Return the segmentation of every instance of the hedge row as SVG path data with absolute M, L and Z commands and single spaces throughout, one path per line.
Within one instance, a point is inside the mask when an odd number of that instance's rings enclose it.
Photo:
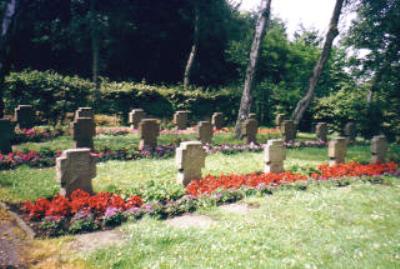
M 171 118 L 175 110 L 183 109 L 192 111 L 193 121 L 206 118 L 216 111 L 220 111 L 224 113 L 229 121 L 234 120 L 240 99 L 238 92 L 232 89 L 223 89 L 212 91 L 197 88 L 184 92 L 182 86 L 152 86 L 141 83 L 125 82 L 111 82 L 103 80 L 100 87 L 101 101 L 95 105 L 93 99 L 95 88 L 93 83 L 78 77 L 63 76 L 51 71 L 24 71 L 17 73 L 11 73 L 6 79 L 5 97 L 6 113 L 11 113 L 18 104 L 32 104 L 37 110 L 41 120 L 55 123 L 66 118 L 66 113 L 75 111 L 79 106 L 93 106 L 97 113 L 112 114 L 120 114 L 126 122 L 128 112 L 133 108 L 142 108 L 150 115 L 160 118 Z

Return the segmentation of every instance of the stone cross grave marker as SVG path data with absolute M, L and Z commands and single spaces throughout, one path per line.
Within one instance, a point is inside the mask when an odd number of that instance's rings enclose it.
M 211 123 L 207 121 L 200 121 L 197 126 L 196 128 L 197 134 L 197 138 L 204 144 L 212 144 L 213 130 Z
M 76 110 L 74 119 L 81 118 L 90 118 L 94 120 L 94 112 L 92 108 L 90 107 L 80 107 Z
M 385 161 L 385 156 L 388 149 L 388 143 L 386 137 L 383 135 L 377 135 L 379 136 L 374 136 L 372 140 L 371 141 L 371 152 L 372 154 L 371 163 L 375 164 L 380 163 L 384 163 Z
M 323 122 L 318 122 L 320 123 L 317 123 L 315 131 L 316 131 L 316 136 L 320 141 L 327 142 L 328 128 L 328 127 L 327 123 Z
M 145 117 L 145 113 L 143 109 L 132 109 L 130 113 L 129 114 L 129 123 L 133 129 L 138 129 L 139 127 L 140 121 Z
M 205 167 L 205 161 L 206 153 L 202 146 L 201 141 L 187 141 L 181 143 L 179 147 L 176 150 L 176 164 L 178 171 L 177 178 L 177 182 L 185 186 L 189 184 L 192 180 L 199 179 L 202 177 L 201 169 Z
M 249 113 L 249 114 L 248 118 L 251 119 L 256 119 L 256 113 Z
M 347 138 L 349 143 L 353 143 L 355 141 L 357 134 L 356 126 L 354 122 L 348 122 L 345 126 L 344 130 L 344 134 L 346 138 Z
M 27 128 L 32 128 L 34 125 L 34 118 L 35 114 L 32 105 L 20 105 L 16 108 L 15 109 L 15 120 L 17 123 L 17 127 L 22 129 Z
M 276 127 L 280 127 L 282 123 L 285 118 L 285 114 L 277 114 L 275 118 L 275 123 Z
M 243 121 L 241 125 L 241 131 L 242 137 L 244 137 L 246 141 L 247 144 L 254 143 L 258 142 L 257 141 L 256 135 L 257 135 L 258 128 L 258 124 L 257 120 L 253 119 L 246 119 L 248 120 Z
M 189 112 L 187 111 L 176 111 L 173 118 L 173 122 L 176 126 L 178 130 L 182 130 L 186 129 L 188 122 L 188 116 Z
M 345 162 L 345 158 L 347 150 L 347 139 L 343 137 L 339 137 L 335 139 L 330 141 L 328 147 L 328 149 L 329 165 L 332 166 L 343 163 Z
M 87 148 L 94 149 L 93 141 L 93 137 L 94 137 L 96 133 L 94 120 L 93 119 L 88 117 L 86 118 L 82 118 L 78 117 L 73 121 L 72 126 L 72 130 L 73 138 L 75 142 L 75 147 L 78 148 Z
M 80 189 L 84 191 L 89 193 L 93 193 L 92 184 L 92 180 L 96 175 L 96 161 L 95 157 L 90 154 L 90 148 L 79 148 L 77 149 L 72 149 L 64 150 L 61 156 L 56 159 L 56 168 L 57 180 L 60 184 L 60 194 L 67 196 L 70 196 L 73 191 Z
M 139 148 L 140 150 L 147 149 L 154 149 L 157 145 L 157 139 L 160 133 L 160 127 L 159 123 L 157 119 L 142 119 L 140 123 L 139 124 L 139 133 L 140 139 Z
M 212 124 L 216 129 L 220 129 L 224 127 L 224 122 L 223 113 L 221 112 L 215 112 L 214 114 L 213 112 L 212 119 Z
M 3 154 L 7 154 L 11 152 L 12 152 L 12 148 L 11 141 L 14 135 L 14 129 L 12 124 L 10 120 L 8 119 L 0 119 L 0 153 Z
M 269 140 L 264 148 L 264 163 L 265 161 L 264 172 L 267 173 L 280 173 L 284 171 L 284 161 L 286 158 L 285 148 L 283 142 L 283 140 L 279 139 L 272 139 L 274 140 Z
M 281 125 L 281 133 L 285 142 L 290 142 L 295 140 L 297 131 L 296 128 L 296 126 L 292 120 L 284 120 Z

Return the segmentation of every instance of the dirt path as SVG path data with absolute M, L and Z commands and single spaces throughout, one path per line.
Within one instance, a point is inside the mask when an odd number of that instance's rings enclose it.
M 22 256 L 24 252 L 24 248 L 27 242 L 25 233 L 19 228 L 16 222 L 5 210 L 0 207 L 0 268 L 26 268 Z

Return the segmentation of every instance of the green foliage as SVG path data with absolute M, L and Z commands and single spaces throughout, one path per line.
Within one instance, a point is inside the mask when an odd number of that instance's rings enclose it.
M 329 123 L 330 129 L 342 133 L 345 125 L 348 121 L 354 121 L 360 130 L 364 130 L 369 127 L 363 124 L 366 116 L 366 92 L 359 89 L 349 88 L 343 88 L 337 92 L 326 97 L 321 98 L 316 101 L 315 114 L 314 118 L 318 121 L 323 121 Z
M 97 113 L 114 114 L 121 115 L 126 123 L 129 111 L 133 108 L 141 107 L 150 115 L 161 118 L 171 118 L 175 110 L 181 109 L 190 110 L 193 120 L 205 119 L 210 117 L 213 112 L 222 111 L 228 121 L 233 120 L 235 116 L 240 97 L 235 89 L 207 90 L 195 87 L 192 91 L 184 92 L 182 86 L 153 86 L 142 83 L 124 82 L 119 83 L 103 80 L 101 87 L 101 101 L 95 109 Z M 77 77 L 62 76 L 54 72 L 24 71 L 19 73 L 12 73 L 6 78 L 5 95 L 6 111 L 11 114 L 18 104 L 32 104 L 39 113 L 41 120 L 47 120 L 53 123 L 63 120 L 68 112 L 74 112 L 79 106 L 89 106 L 93 104 L 91 98 L 95 84 Z
M 6 77 L 4 95 L 7 113 L 12 113 L 17 105 L 22 104 L 30 104 L 34 106 L 35 110 L 39 112 L 39 116 L 41 120 L 47 120 L 54 123 L 65 118 L 67 112 L 71 112 L 79 107 L 90 104 L 89 98 L 94 87 L 92 83 L 77 77 L 63 76 L 51 71 L 40 72 L 38 71 L 24 71 L 17 73 L 12 73 Z
M 348 32 L 346 39 L 346 45 L 353 47 L 354 51 L 361 50 L 366 53 L 361 57 L 354 56 L 351 62 L 352 75 L 364 84 L 370 92 L 370 97 L 371 103 L 367 118 L 374 118 L 369 124 L 371 128 L 382 131 L 391 138 L 395 138 L 400 139 L 400 81 L 399 77 L 400 69 L 400 31 L 400 1 L 384 0 L 379 1 L 371 0 L 359 0 L 355 2 L 355 9 L 357 12 L 357 16 Z M 381 115 L 381 124 L 376 125 L 375 114 Z
M 182 197 L 185 193 L 185 192 L 181 185 L 176 184 L 172 184 L 163 182 L 157 182 L 152 180 L 148 182 L 143 186 L 131 190 L 128 192 L 132 195 L 138 195 L 142 197 L 146 202 L 155 201 L 165 201 L 176 200 Z

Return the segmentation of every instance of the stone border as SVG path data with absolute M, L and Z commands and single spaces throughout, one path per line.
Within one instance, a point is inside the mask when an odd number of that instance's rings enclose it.
M 24 231 L 29 239 L 33 239 L 36 238 L 36 234 L 31 227 L 29 227 L 21 217 L 10 209 L 5 203 L 1 202 L 0 203 L 0 207 L 7 211 L 7 213 L 11 215 L 12 219 L 13 217 L 19 227 L 20 228 Z

